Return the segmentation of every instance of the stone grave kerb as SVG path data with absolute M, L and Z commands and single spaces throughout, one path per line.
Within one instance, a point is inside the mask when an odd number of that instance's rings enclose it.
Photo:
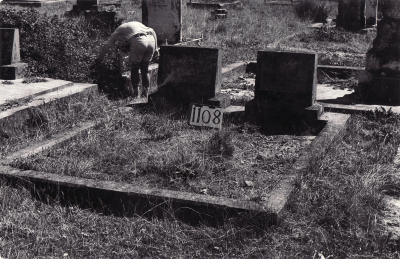
M 230 103 L 226 96 L 222 98 L 211 100 L 217 96 L 220 96 L 222 79 L 222 50 L 215 48 L 205 48 L 182 46 L 165 45 L 160 47 L 160 54 L 158 74 L 158 91 L 161 95 L 186 103 L 193 102 L 206 104 L 210 99 L 211 104 L 217 106 L 229 106 Z
M 142 23 L 147 26 L 151 28 L 156 32 L 159 45 L 166 42 L 166 41 L 170 44 L 178 43 L 182 41 L 182 0 L 142 0 Z
M 27 64 L 21 62 L 20 55 L 19 29 L 15 28 L 0 28 L 0 79 L 11 80 L 23 77 L 25 72 L 26 72 Z

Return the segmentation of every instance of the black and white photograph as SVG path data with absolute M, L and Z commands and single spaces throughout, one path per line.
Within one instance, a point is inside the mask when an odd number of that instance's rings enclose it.
M 0 259 L 61 258 L 300 258 L 313 259 L 356 258 L 377 258 L 400 259 L 400 0 L 0 0 Z

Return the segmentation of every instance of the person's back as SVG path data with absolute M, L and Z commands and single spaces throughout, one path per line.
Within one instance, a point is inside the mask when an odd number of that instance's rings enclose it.
M 139 22 L 127 22 L 118 27 L 111 36 L 107 42 L 108 43 L 115 43 L 115 40 L 123 38 L 124 40 L 128 41 L 134 36 L 140 34 L 147 34 L 151 32 L 152 30 L 151 28 L 147 27 L 141 23 Z
M 157 52 L 157 38 L 154 30 L 146 26 L 139 22 L 129 22 L 123 24 L 117 28 L 107 41 L 105 45 L 101 50 L 98 57 L 98 60 L 102 60 L 108 47 L 111 47 L 117 41 L 125 45 L 129 45 L 129 64 L 131 67 L 131 79 L 134 90 L 134 96 L 139 92 L 137 90 L 140 82 L 139 75 L 139 67 L 142 75 L 142 83 L 143 89 L 142 94 L 147 97 L 147 94 L 150 83 L 150 77 L 148 73 L 148 66 L 155 52 Z

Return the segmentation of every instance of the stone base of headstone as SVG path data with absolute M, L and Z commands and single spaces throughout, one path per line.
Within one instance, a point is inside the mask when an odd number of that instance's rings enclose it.
M 216 96 L 212 98 L 207 100 L 207 104 L 213 106 L 218 107 L 225 108 L 229 106 L 230 106 L 230 100 L 231 102 L 230 95 L 226 94 L 217 94 Z
M 285 104 L 278 103 L 274 103 L 266 100 L 257 99 L 253 99 L 245 105 L 245 117 L 252 121 L 253 121 L 260 125 L 266 125 L 270 123 L 278 124 L 284 124 L 293 123 L 293 125 L 304 122 L 309 123 L 314 122 L 320 118 L 324 111 L 323 106 L 317 103 L 309 107 L 305 108 L 293 109 L 293 107 L 290 107 Z
M 395 105 L 400 105 L 400 76 L 394 76 L 374 75 L 369 72 L 365 70 L 358 73 L 358 85 L 356 89 L 356 94 L 363 102 L 370 103 L 388 104 Z
M 16 63 L 14 64 L 1 66 L 0 69 L 0 79 L 7 80 L 13 80 L 22 78 L 26 75 L 27 71 L 28 65 L 27 63 Z
M 225 8 L 241 6 L 243 4 L 239 1 L 227 2 L 221 2 L 223 1 L 215 3 L 199 2 L 187 3 L 187 7 L 195 8 L 210 9 L 214 9 Z

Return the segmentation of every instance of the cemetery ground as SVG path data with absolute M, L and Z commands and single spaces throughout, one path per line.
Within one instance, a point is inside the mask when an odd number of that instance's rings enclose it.
M 0 188 L 1 196 L 1 232 L 2 256 L 8 258 L 14 257 L 25 258 L 49 255 L 61 257 L 67 253 L 70 258 L 87 257 L 178 257 L 270 257 L 274 258 L 301 257 L 309 258 L 320 253 L 325 256 L 344 257 L 355 257 L 360 256 L 398 258 L 398 239 L 391 237 L 383 223 L 382 213 L 383 207 L 382 198 L 384 194 L 398 195 L 398 183 L 392 162 L 399 145 L 399 116 L 383 110 L 357 115 L 353 115 L 341 140 L 333 145 L 325 157 L 314 157 L 307 168 L 296 181 L 296 188 L 277 225 L 265 225 L 264 219 L 248 214 L 228 219 L 222 224 L 216 227 L 204 225 L 189 225 L 175 218 L 176 211 L 165 209 L 163 218 L 129 217 L 120 217 L 98 213 L 88 209 L 82 209 L 77 206 L 64 206 L 55 200 L 38 200 L 32 197 L 32 193 L 22 187 L 9 185 L 3 180 Z M 116 127 L 124 127 L 120 119 L 108 124 L 109 129 Z M 117 152 L 113 162 L 122 161 L 121 157 L 128 153 Z M 175 127 L 181 127 L 185 123 L 177 121 Z M 109 155 L 109 151 L 105 148 L 104 153 Z
M 379 111 L 353 114 L 341 139 L 333 144 L 325 156 L 316 156 L 311 159 L 308 168 L 297 178 L 295 190 L 276 225 L 265 224 L 264 219 L 250 214 L 229 218 L 217 226 L 187 224 L 177 219 L 173 207 L 164 209 L 163 218 L 121 217 L 98 213 L 90 209 L 83 209 L 75 205 L 65 206 L 50 198 L 37 201 L 32 193 L 23 187 L 13 185 L 2 179 L 0 187 L 0 256 L 7 258 L 26 258 L 50 256 L 63 258 L 102 257 L 126 257 L 151 258 L 192 257 L 233 258 L 238 257 L 265 258 L 344 258 L 361 257 L 398 258 L 399 238 L 388 233 L 383 216 L 383 195 L 399 196 L 399 180 L 394 173 L 399 169 L 392 164 L 400 143 L 399 116 L 388 111 Z M 70 141 L 36 156 L 14 161 L 15 165 L 27 168 L 31 166 L 45 168 L 63 173 L 89 174 L 93 177 L 129 180 L 154 169 L 162 173 L 157 184 L 216 195 L 229 195 L 257 200 L 263 199 L 256 186 L 262 182 L 273 183 L 287 164 L 295 159 L 305 137 L 291 135 L 289 141 L 283 136 L 267 134 L 251 124 L 239 124 L 233 120 L 226 122 L 222 131 L 194 128 L 187 125 L 185 114 L 175 117 L 158 109 L 135 109 L 129 114 L 118 113 L 117 109 L 130 101 L 108 98 L 104 95 L 91 94 L 83 97 L 72 97 L 31 110 L 29 120 L 11 135 L 0 135 L 2 157 L 42 139 L 73 128 L 81 122 L 90 121 L 101 122 L 96 128 Z M 304 29 L 308 23 L 297 22 L 296 18 L 279 6 L 267 8 L 250 1 L 233 14 L 233 19 L 225 21 L 208 21 L 208 12 L 189 10 L 184 29 L 188 37 L 195 38 L 203 31 L 203 46 L 224 48 L 224 64 L 240 60 L 255 60 L 256 51 L 281 38 Z M 191 181 L 197 180 L 204 174 L 204 181 L 191 186 Z M 220 183 L 228 184 L 232 180 L 237 190 L 228 185 L 222 188 Z M 98 159 L 83 155 L 94 151 Z M 219 139 L 214 147 L 208 140 Z M 261 152 L 263 145 L 267 146 L 266 152 Z M 264 170 L 275 174 L 263 174 Z M 277 13 L 287 16 L 275 17 Z M 145 162 L 139 160 L 141 153 Z M 166 149 L 164 155 L 159 149 Z M 139 162 L 130 165 L 131 160 Z M 109 176 L 105 171 L 114 172 Z M 104 173 L 94 175 L 94 171 Z

